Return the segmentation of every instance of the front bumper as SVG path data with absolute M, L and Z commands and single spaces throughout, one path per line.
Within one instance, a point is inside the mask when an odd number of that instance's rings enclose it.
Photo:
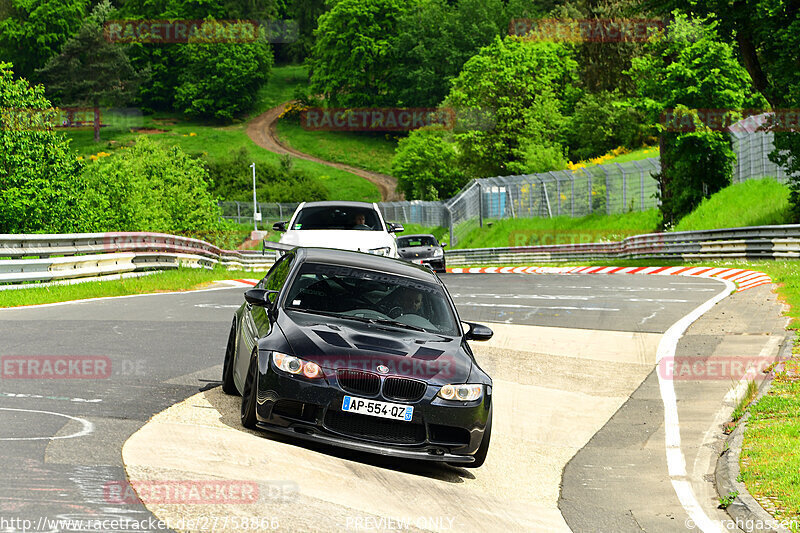
M 259 428 L 280 434 L 363 452 L 402 458 L 453 463 L 470 463 L 482 440 L 491 401 L 490 391 L 482 398 L 473 402 L 448 402 L 435 396 L 439 387 L 429 385 L 422 399 L 415 402 L 403 402 L 385 398 L 380 394 L 372 396 L 345 391 L 339 384 L 335 372 L 326 370 L 324 379 L 312 380 L 286 375 L 265 364 L 259 374 L 256 416 Z M 365 415 L 344 412 L 341 408 L 344 395 L 415 406 L 411 422 L 396 421 Z
M 422 258 L 400 257 L 409 262 L 416 264 L 427 266 L 436 272 L 444 272 L 446 268 L 446 265 L 444 257 L 438 258 Z

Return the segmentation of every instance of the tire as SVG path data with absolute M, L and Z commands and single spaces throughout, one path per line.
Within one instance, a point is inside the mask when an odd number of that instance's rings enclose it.
M 239 393 L 236 387 L 233 376 L 234 359 L 236 340 L 236 320 L 234 319 L 229 336 L 227 344 L 223 367 L 222 380 L 222 388 L 223 392 L 229 395 L 238 395 Z
M 478 468 L 484 464 L 488 452 L 491 435 L 492 416 L 491 407 L 490 409 L 489 416 L 482 440 L 479 448 L 474 455 L 475 461 L 471 463 L 459 465 L 465 468 Z
M 241 418 L 241 423 L 245 428 L 252 429 L 256 429 L 256 415 L 257 375 L 257 354 L 253 354 L 245 381 L 242 397 Z

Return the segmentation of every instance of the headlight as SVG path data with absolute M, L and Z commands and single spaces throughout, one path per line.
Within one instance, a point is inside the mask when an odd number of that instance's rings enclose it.
M 483 385 L 479 384 L 449 384 L 442 387 L 438 394 L 438 396 L 446 400 L 463 401 L 473 401 L 482 397 L 483 389 Z
M 371 249 L 370 248 L 369 253 L 376 255 L 384 256 L 388 256 L 390 253 L 391 249 L 388 247 L 379 247 L 381 248 L 377 248 Z
M 439 258 L 443 257 L 444 253 L 444 251 L 440 248 L 435 250 L 434 249 L 433 256 L 435 258 Z
M 316 363 L 308 362 L 293 356 L 279 352 L 272 352 L 273 361 L 276 367 L 285 372 L 295 375 L 302 375 L 310 379 L 321 378 L 323 377 L 322 369 Z

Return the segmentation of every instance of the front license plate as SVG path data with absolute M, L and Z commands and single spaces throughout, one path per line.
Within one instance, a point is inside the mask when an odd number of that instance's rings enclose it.
M 413 414 L 413 406 L 408 406 L 373 400 L 353 397 L 345 395 L 343 400 L 342 409 L 344 411 L 398 420 L 405 421 L 411 421 Z

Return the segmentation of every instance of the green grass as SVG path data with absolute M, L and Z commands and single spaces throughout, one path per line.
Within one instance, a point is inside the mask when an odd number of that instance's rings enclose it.
M 740 459 L 741 467 L 741 479 L 753 496 L 762 501 L 768 498 L 776 510 L 775 519 L 789 521 L 792 532 L 800 529 L 800 456 L 797 452 L 797 443 L 800 436 L 800 337 L 795 345 L 793 358 L 786 362 L 783 370 L 777 373 L 767 394 L 750 407 L 750 416 L 747 422 Z
M 87 282 L 73 285 L 59 285 L 0 291 L 0 307 L 11 307 L 69 301 L 92 298 L 163 292 L 183 291 L 201 288 L 217 280 L 262 277 L 264 273 L 237 271 L 182 268 L 141 277 L 118 280 Z
M 634 212 L 616 215 L 602 215 L 596 214 L 578 218 L 564 216 L 549 218 L 524 218 L 493 220 L 485 220 L 483 228 L 476 226 L 459 237 L 457 248 L 473 248 L 519 246 L 546 245 L 620 240 L 632 235 L 654 232 L 657 228 L 660 220 L 660 214 L 656 209 L 642 212 Z
M 255 116 L 282 103 L 293 99 L 295 90 L 299 87 L 308 85 L 308 76 L 309 70 L 307 66 L 303 65 L 285 65 L 273 67 L 269 82 L 263 87 L 259 91 L 257 95 L 257 103 L 252 115 Z
M 606 162 L 606 164 L 621 163 L 632 161 L 636 161 L 651 158 L 659 157 L 659 147 L 653 147 L 641 148 L 612 158 Z
M 314 131 L 305 130 L 299 123 L 294 121 L 280 120 L 277 127 L 278 134 L 282 142 L 300 151 L 328 161 L 332 161 L 385 174 L 391 174 L 391 163 L 397 144 L 397 137 L 389 135 L 361 132 L 348 132 Z
M 178 146 L 189 154 L 203 154 L 212 159 L 226 158 L 243 146 L 256 164 L 279 164 L 280 156 L 261 148 L 251 141 L 246 133 L 246 121 L 223 126 L 186 119 L 179 114 L 159 113 L 142 117 L 134 126 L 165 131 L 150 136 L 163 144 Z M 380 201 L 380 193 L 376 186 L 365 179 L 347 172 L 309 161 L 293 158 L 295 167 L 307 172 L 321 181 L 328 188 L 330 200 Z M 95 144 L 92 129 L 71 130 L 67 132 L 73 151 L 85 159 L 102 151 L 113 154 L 123 146 L 134 141 L 139 134 L 130 130 L 131 124 L 114 125 L 113 117 L 107 117 L 112 126 L 101 129 L 101 141 Z M 270 82 L 259 92 L 259 102 L 253 116 L 283 101 L 291 99 L 295 86 L 306 83 L 307 68 L 303 66 L 283 66 L 274 68 Z
M 180 120 L 170 115 L 160 114 L 144 118 L 144 126 L 167 130 L 163 133 L 150 135 L 157 141 L 172 146 L 178 146 L 189 154 L 203 154 L 213 159 L 224 158 L 244 147 L 256 164 L 279 164 L 280 156 L 261 148 L 251 141 L 246 132 L 246 124 L 240 123 L 227 126 L 208 126 L 196 121 Z M 380 194 L 376 186 L 365 179 L 325 165 L 299 159 L 293 159 L 295 167 L 307 172 L 321 181 L 328 188 L 330 200 L 380 201 Z M 76 131 L 69 134 L 72 141 L 72 146 L 76 153 L 85 157 L 103 151 L 112 154 L 126 143 L 135 140 L 137 134 L 127 131 L 103 129 L 101 143 L 93 143 L 91 131 Z M 174 121 L 174 124 L 165 124 L 164 121 Z
M 786 224 L 791 222 L 789 199 L 789 189 L 771 178 L 751 180 L 729 186 L 706 199 L 695 210 L 680 221 L 674 230 L 681 231 L 752 226 L 764 225 Z

